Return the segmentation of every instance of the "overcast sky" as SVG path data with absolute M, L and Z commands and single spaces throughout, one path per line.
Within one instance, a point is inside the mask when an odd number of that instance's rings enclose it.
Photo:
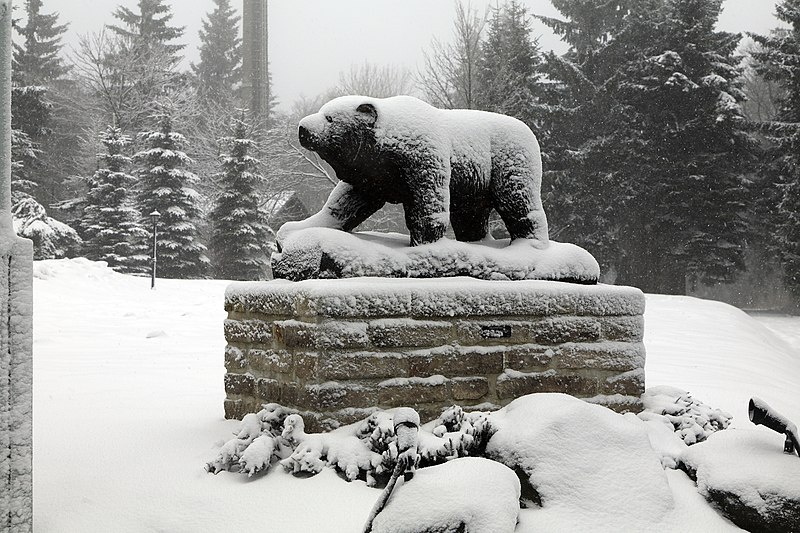
M 349 70 L 352 64 L 366 61 L 407 67 L 414 72 L 422 63 L 422 51 L 429 47 L 432 37 L 447 41 L 451 35 L 454 12 L 454 0 L 270 0 L 269 5 L 269 50 L 274 89 L 282 109 L 287 109 L 300 94 L 311 97 L 336 84 L 340 72 Z M 71 23 L 65 41 L 69 47 L 75 43 L 78 35 L 98 31 L 113 19 L 111 14 L 119 4 L 134 8 L 138 0 L 43 0 L 43 12 L 59 11 L 61 22 Z M 779 23 L 773 16 L 776 0 L 726 0 L 719 27 L 725 31 L 766 33 Z M 213 0 L 173 0 L 166 2 L 172 6 L 175 24 L 187 27 L 183 41 L 187 44 L 186 54 L 190 61 L 197 61 L 198 32 L 202 20 L 214 6 Z M 539 36 L 542 48 L 563 51 L 565 46 L 543 26 L 536 21 L 533 34 Z M 558 14 L 548 0 L 523 0 L 530 13 L 554 16 Z M 472 0 L 472 5 L 481 10 L 496 0 Z M 241 10 L 241 0 L 232 0 L 235 6 Z M 23 0 L 14 0 L 20 8 Z

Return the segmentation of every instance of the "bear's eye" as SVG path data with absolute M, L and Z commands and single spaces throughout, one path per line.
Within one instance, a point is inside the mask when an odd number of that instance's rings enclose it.
M 327 122 L 332 123 L 333 121 L 333 117 L 330 115 L 325 115 L 325 118 Z

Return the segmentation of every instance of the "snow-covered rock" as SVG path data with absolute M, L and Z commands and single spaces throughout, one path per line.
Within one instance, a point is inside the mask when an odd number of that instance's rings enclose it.
M 508 239 L 483 241 L 471 243 L 442 239 L 434 243 L 417 246 L 409 246 L 408 236 L 398 234 L 350 233 L 328 228 L 306 228 L 287 234 L 282 244 L 282 252 L 272 256 L 273 276 L 297 281 L 318 278 L 383 277 L 405 277 L 420 278 L 466 276 L 482 279 L 499 280 L 546 279 L 595 283 L 599 277 L 599 264 L 587 251 L 575 245 L 551 241 L 546 249 L 534 246 L 534 241 L 519 239 L 510 244 Z
M 778 533 L 800 531 L 800 458 L 795 454 L 783 453 L 784 436 L 764 428 L 723 431 L 712 435 L 707 441 L 688 448 L 680 458 L 681 467 L 696 480 L 699 492 L 715 505 L 737 525 L 750 531 L 768 531 Z
M 492 423 L 496 431 L 487 445 L 487 455 L 524 474 L 530 487 L 523 486 L 523 498 L 541 505 L 541 509 L 525 512 L 525 531 L 651 531 L 652 525 L 664 521 L 675 506 L 667 478 L 656 455 L 651 447 L 642 422 L 563 394 L 535 394 L 520 398 L 492 415 Z
M 520 483 L 513 471 L 500 463 L 480 458 L 461 458 L 439 465 L 418 470 L 412 480 L 404 484 L 398 483 L 386 507 L 374 520 L 372 533 L 512 533 L 515 529 L 519 512 Z

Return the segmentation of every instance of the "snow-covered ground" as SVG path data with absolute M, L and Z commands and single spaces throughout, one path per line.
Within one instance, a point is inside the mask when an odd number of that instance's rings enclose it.
M 225 473 L 213 477 L 202 468 L 239 424 L 223 420 L 223 293 L 227 282 L 158 280 L 156 291 L 149 290 L 149 279 L 119 275 L 98 264 L 79 259 L 37 262 L 35 266 L 34 299 L 34 493 L 35 531 L 40 532 L 225 532 L 230 531 L 359 532 L 380 492 L 359 481 L 347 484 L 328 468 L 314 478 L 295 478 L 278 468 L 255 478 Z M 672 385 L 692 392 L 694 397 L 734 415 L 733 427 L 751 427 L 746 412 L 748 398 L 758 396 L 789 418 L 800 423 L 797 389 L 800 385 L 800 317 L 759 316 L 757 320 L 728 305 L 684 297 L 648 296 L 646 317 L 647 385 Z M 666 472 L 678 512 L 672 513 L 679 531 L 725 531 L 737 529 L 704 503 L 693 483 L 680 471 Z M 523 510 L 517 531 L 527 531 L 524 524 L 536 524 L 535 510 Z M 783 440 L 774 433 L 779 454 Z

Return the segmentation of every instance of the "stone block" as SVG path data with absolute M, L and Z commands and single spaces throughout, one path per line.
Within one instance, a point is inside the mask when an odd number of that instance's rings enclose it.
M 369 338 L 367 334 L 367 324 L 363 322 L 344 321 L 340 322 L 328 321 L 319 324 L 292 320 L 274 321 L 275 336 L 279 343 L 288 348 L 298 348 L 323 347 L 327 349 L 360 348 L 366 347 L 369 343 Z
M 367 407 L 373 405 L 376 396 L 370 388 L 354 383 L 327 382 L 322 384 L 306 386 L 301 393 L 300 399 L 297 405 L 319 411 L 326 411 L 354 407 Z
M 293 357 L 291 353 L 285 350 L 264 350 L 252 348 L 246 352 L 246 359 L 249 369 L 256 374 L 262 376 L 273 376 L 276 374 L 291 374 L 293 367 Z
M 559 282 L 530 280 L 508 281 L 491 281 L 459 278 L 437 279 L 381 279 L 378 284 L 373 279 L 353 278 L 330 280 L 310 280 L 293 283 L 277 280 L 266 282 L 234 282 L 226 290 L 226 308 L 229 312 L 280 316 L 289 318 L 310 317 L 332 317 L 337 319 L 402 317 L 406 318 L 485 317 L 522 317 L 526 320 L 536 317 L 573 316 L 635 316 L 644 313 L 644 295 L 640 290 L 630 287 L 603 285 L 579 285 Z
M 524 373 L 511 370 L 507 370 L 497 378 L 496 387 L 497 397 L 502 400 L 510 400 L 527 394 L 547 392 L 555 392 L 568 394 L 578 397 L 588 397 L 595 396 L 598 391 L 598 383 L 595 378 L 569 373 L 564 373 L 554 370 L 549 370 L 544 372 Z
M 289 317 L 296 316 L 298 306 L 302 307 L 302 297 L 292 285 L 287 283 L 241 282 L 233 282 L 226 288 L 224 309 L 229 313 L 251 313 Z
M 278 380 L 267 378 L 258 378 L 255 383 L 255 395 L 261 403 L 280 403 L 283 401 L 282 397 L 282 385 Z
M 246 414 L 261 411 L 262 405 L 255 398 L 241 399 L 242 398 L 233 399 L 229 398 L 224 401 L 224 415 L 226 419 L 236 419 L 241 420 Z
M 272 340 L 272 323 L 266 321 L 255 319 L 236 320 L 227 318 L 224 322 L 224 332 L 227 343 L 246 343 L 269 344 Z
M 645 374 L 644 369 L 640 368 L 618 375 L 607 378 L 600 388 L 600 394 L 611 395 L 617 394 L 627 396 L 634 396 L 639 397 L 644 393 L 645 387 Z
M 346 380 L 355 378 L 368 379 L 380 378 L 409 377 L 409 359 L 402 354 L 390 352 L 381 352 L 359 351 L 357 352 L 336 352 L 330 353 L 323 357 L 317 373 L 318 379 L 325 380 Z
M 484 377 L 462 377 L 456 378 L 450 381 L 451 394 L 451 398 L 458 401 L 476 401 L 488 395 L 489 391 L 489 380 Z
M 450 380 L 440 375 L 427 377 L 396 378 L 379 383 L 377 389 L 377 405 L 386 406 L 413 406 L 420 403 L 439 402 L 447 402 L 450 398 Z
M 522 344 L 505 348 L 503 354 L 503 368 L 526 372 L 530 372 L 536 370 L 543 370 L 550 365 L 555 355 L 554 349 L 550 347 L 533 344 Z
M 380 319 L 370 321 L 368 331 L 372 345 L 378 347 L 418 347 L 439 346 L 450 342 L 453 333 L 453 324 L 446 321 L 417 320 L 408 318 L 394 318 L 390 319 Z
M 599 320 L 601 332 L 601 337 L 603 340 L 628 342 L 642 342 L 644 335 L 644 320 L 643 316 L 623 316 L 621 317 L 604 317 Z
M 310 351 L 294 352 L 293 359 L 293 379 L 305 382 L 318 381 L 321 376 L 319 368 L 320 368 L 322 356 L 319 353 Z
M 640 343 L 627 343 L 606 341 L 595 343 L 570 343 L 562 345 L 555 349 L 557 360 L 556 367 L 567 369 L 584 369 L 622 371 L 626 371 L 644 367 L 644 345 Z
M 244 351 L 239 347 L 228 344 L 225 349 L 225 367 L 227 371 L 235 373 L 241 373 L 241 371 L 247 367 L 247 360 Z
M 409 372 L 410 376 L 427 377 L 437 375 L 443 375 L 449 377 L 481 375 L 501 373 L 503 366 L 503 347 L 466 347 L 446 346 L 430 350 L 411 352 L 407 354 L 410 366 Z
M 255 379 L 253 375 L 249 374 L 241 374 L 227 373 L 224 379 L 225 389 L 226 393 L 236 395 L 252 395 L 255 391 Z

